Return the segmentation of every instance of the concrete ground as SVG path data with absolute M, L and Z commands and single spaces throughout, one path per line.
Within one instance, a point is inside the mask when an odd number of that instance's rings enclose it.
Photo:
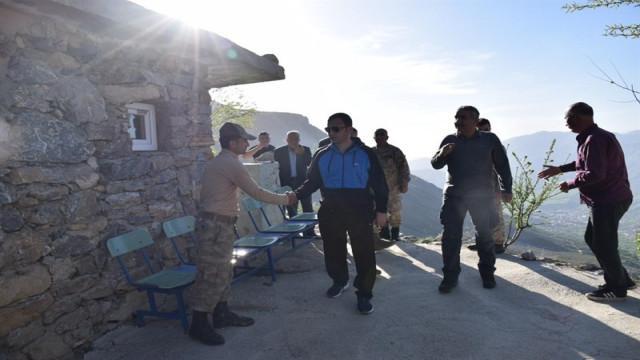
M 234 311 L 254 318 L 256 322 L 252 327 L 220 329 L 227 342 L 220 346 L 206 346 L 185 336 L 178 320 L 149 320 L 145 327 L 138 328 L 131 324 L 124 324 L 95 341 L 93 350 L 85 355 L 86 360 L 123 359 L 254 359 L 367 359 L 488 359 L 608 359 L 640 359 L 640 289 L 630 291 L 626 301 L 599 303 L 588 300 L 584 294 L 602 282 L 601 275 L 542 262 L 523 260 L 513 254 L 498 254 L 496 275 L 498 286 L 491 290 L 483 289 L 476 266 L 477 254 L 463 247 L 461 254 L 463 266 L 458 287 L 448 294 L 440 294 L 437 289 L 441 279 L 441 255 L 439 245 L 417 245 L 404 242 L 378 253 L 377 260 L 382 273 L 377 279 L 372 302 L 376 310 L 370 315 L 357 314 L 353 286 L 335 299 L 326 298 L 325 292 L 331 283 L 324 270 L 321 240 L 278 262 L 279 276 L 274 284 L 265 276 L 252 277 L 233 286 L 234 298 L 229 304 Z M 355 269 L 351 261 L 352 280 Z

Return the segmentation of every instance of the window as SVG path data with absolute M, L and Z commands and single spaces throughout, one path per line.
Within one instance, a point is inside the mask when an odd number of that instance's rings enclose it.
M 133 103 L 126 106 L 129 123 L 129 127 L 128 132 L 133 143 L 132 150 L 137 151 L 150 151 L 157 150 L 158 148 L 156 132 L 156 125 L 155 110 L 153 105 L 138 103 Z

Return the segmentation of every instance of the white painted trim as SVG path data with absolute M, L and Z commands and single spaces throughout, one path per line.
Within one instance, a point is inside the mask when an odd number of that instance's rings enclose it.
M 153 105 L 140 103 L 131 103 L 126 106 L 128 111 L 127 112 L 130 126 L 128 130 L 129 134 L 132 139 L 132 151 L 153 151 L 158 149 L 156 125 L 155 109 Z M 133 115 L 143 116 L 144 134 L 145 132 L 144 138 L 136 139 L 135 136 L 135 129 L 133 126 Z

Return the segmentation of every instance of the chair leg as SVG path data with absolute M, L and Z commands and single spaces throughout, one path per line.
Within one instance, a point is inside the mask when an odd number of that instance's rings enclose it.
M 271 248 L 270 248 L 266 250 L 268 259 L 268 264 L 271 275 L 272 281 L 275 282 L 276 280 L 276 274 L 274 262 L 272 253 Z
M 178 315 L 181 321 L 184 332 L 187 333 L 189 329 L 189 325 L 186 313 L 186 309 L 183 298 L 181 290 L 176 290 L 175 294 L 178 308 L 177 311 L 178 311 Z

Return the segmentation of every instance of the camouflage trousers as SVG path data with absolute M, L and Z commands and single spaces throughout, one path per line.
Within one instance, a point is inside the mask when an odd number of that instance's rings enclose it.
M 392 190 L 390 188 L 388 198 L 387 211 L 389 215 L 388 221 L 391 227 L 400 227 L 401 222 L 402 204 L 402 195 L 397 188 Z
M 497 194 L 494 198 L 494 202 L 496 214 L 496 218 L 495 225 L 492 229 L 492 236 L 495 244 L 503 245 L 505 241 L 504 227 L 505 227 L 503 215 L 502 200 L 501 194 Z
M 232 266 L 233 246 L 235 239 L 235 224 L 205 219 L 198 219 L 196 226 L 197 243 L 196 264 L 196 274 L 191 303 L 192 307 L 195 311 L 208 312 L 213 312 L 216 305 L 220 302 L 228 301 L 231 297 L 230 284 L 232 277 Z

